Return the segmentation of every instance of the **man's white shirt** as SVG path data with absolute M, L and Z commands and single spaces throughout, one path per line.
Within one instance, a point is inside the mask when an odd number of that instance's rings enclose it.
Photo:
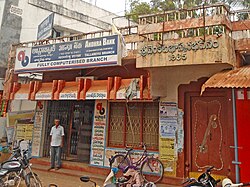
M 64 130 L 63 126 L 60 125 L 56 128 L 55 124 L 51 129 L 50 135 L 52 136 L 51 141 L 51 146 L 60 146 L 62 142 L 61 143 L 62 139 L 62 136 L 64 136 Z

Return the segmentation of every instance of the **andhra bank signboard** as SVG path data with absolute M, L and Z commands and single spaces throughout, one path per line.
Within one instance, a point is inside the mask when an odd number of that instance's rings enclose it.
M 113 35 L 104 37 L 89 39 L 60 43 L 38 46 L 21 48 L 17 48 L 16 54 L 15 69 L 15 73 L 36 72 L 51 71 L 65 69 L 78 69 L 94 67 L 107 66 L 121 65 L 121 57 L 119 51 L 121 51 L 121 47 L 119 37 L 118 35 Z

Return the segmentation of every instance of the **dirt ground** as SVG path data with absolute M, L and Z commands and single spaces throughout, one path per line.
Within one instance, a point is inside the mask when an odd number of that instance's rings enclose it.
M 79 177 L 73 176 L 68 176 L 64 174 L 53 172 L 42 171 L 38 170 L 34 170 L 39 176 L 40 180 L 41 179 L 43 186 L 44 187 L 49 187 L 49 184 L 53 183 L 57 185 L 59 187 L 94 187 L 93 183 L 89 182 L 88 183 L 84 183 L 80 181 Z M 92 180 L 96 182 L 100 187 L 102 187 L 104 180 L 96 178 L 93 177 Z M 164 184 L 158 184 L 155 186 L 160 187 L 178 187 L 176 186 L 172 186 Z M 55 186 L 50 186 L 53 187 Z
M 84 183 L 80 181 L 79 177 L 73 176 L 68 176 L 64 174 L 53 172 L 55 171 L 50 172 L 46 171 L 34 170 L 35 173 L 37 173 L 42 182 L 43 186 L 44 187 L 48 187 L 51 183 L 55 184 L 59 187 L 92 187 L 94 186 L 93 183 L 89 182 L 88 183 Z M 103 180 L 102 180 L 94 178 L 92 179 L 100 186 L 102 186 L 103 182 Z M 53 187 L 52 185 L 51 187 Z

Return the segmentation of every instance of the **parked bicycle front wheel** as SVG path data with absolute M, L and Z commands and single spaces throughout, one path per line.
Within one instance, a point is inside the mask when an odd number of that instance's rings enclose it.
M 141 175 L 146 182 L 151 182 L 155 183 L 159 182 L 162 178 L 163 177 L 164 169 L 163 165 L 160 160 L 159 160 L 155 158 L 150 158 L 145 162 L 143 163 L 140 169 L 140 171 Z
M 110 163 L 110 169 L 112 169 L 112 168 L 117 170 L 116 176 L 117 176 L 121 175 L 120 176 L 125 172 L 129 165 L 129 161 L 127 157 L 126 159 L 125 156 L 120 154 L 119 154 L 115 155 L 115 156 L 111 158 Z

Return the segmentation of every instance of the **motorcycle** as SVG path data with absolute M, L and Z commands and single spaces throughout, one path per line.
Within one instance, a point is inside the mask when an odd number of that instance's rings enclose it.
M 20 186 L 22 181 L 25 181 L 26 186 L 29 187 L 42 187 L 41 181 L 40 180 L 38 176 L 32 171 L 30 162 L 31 157 L 28 157 L 28 148 L 27 150 L 23 150 L 21 151 L 20 147 L 20 143 L 24 140 L 20 140 L 18 143 L 17 147 L 14 148 L 12 156 L 6 161 L 1 164 L 0 173 L 0 186 L 3 187 L 10 187 L 15 186 L 19 187 Z
M 217 185 L 220 181 L 220 178 L 219 180 L 215 180 L 211 175 L 211 172 L 214 167 L 212 167 L 214 166 L 210 167 L 203 173 L 197 178 L 199 179 L 191 178 L 187 179 L 186 181 L 182 183 L 184 186 L 185 187 L 216 187 Z

